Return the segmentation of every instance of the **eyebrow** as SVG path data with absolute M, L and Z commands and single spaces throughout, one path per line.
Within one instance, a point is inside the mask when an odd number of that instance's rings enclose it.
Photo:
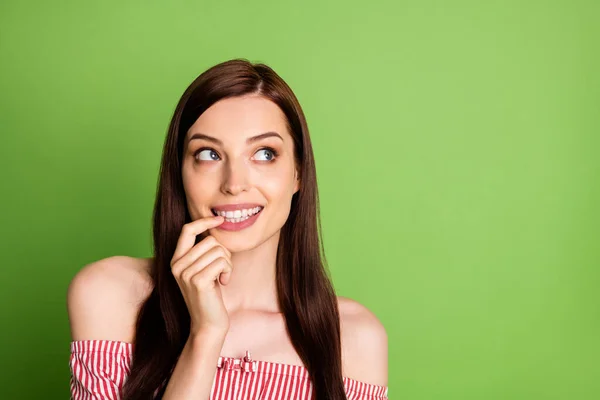
M 246 139 L 246 143 L 248 144 L 270 137 L 277 137 L 283 141 L 282 136 L 277 133 L 273 131 L 269 131 Z M 217 144 L 222 146 L 223 145 L 222 141 L 214 137 L 207 135 L 203 133 L 194 133 L 189 137 L 188 143 L 195 139 L 203 139 Z

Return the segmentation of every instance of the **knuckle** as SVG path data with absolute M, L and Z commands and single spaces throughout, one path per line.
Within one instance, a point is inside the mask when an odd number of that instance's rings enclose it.
M 187 234 L 191 229 L 191 224 L 192 224 L 190 221 L 189 223 L 185 223 L 182 227 L 181 231 Z
M 203 282 L 203 275 L 202 273 L 198 273 L 194 275 L 193 275 L 190 280 L 193 285 L 197 287 L 201 286 Z
M 220 256 L 222 257 L 228 257 L 227 251 L 224 247 L 220 245 L 218 248 L 217 252 L 222 255 Z
M 209 235 L 202 241 L 206 244 L 210 246 L 214 246 L 217 242 L 216 238 L 214 236 L 210 235 Z
M 232 264 L 229 258 L 229 257 L 226 256 L 221 258 L 223 261 L 224 262 L 228 265 L 232 267 Z
M 221 246 L 223 249 L 225 253 L 228 257 L 231 257 L 231 253 L 225 246 Z
M 225 266 L 229 265 L 229 262 L 226 257 L 220 257 L 216 260 L 219 265 L 225 265 Z
M 181 269 L 180 266 L 181 265 L 177 262 L 175 262 L 171 264 L 171 269 L 173 274 L 178 275 Z
M 190 275 L 188 271 L 190 270 L 184 270 L 180 275 L 180 279 L 185 282 L 188 282 L 190 277 L 189 275 Z

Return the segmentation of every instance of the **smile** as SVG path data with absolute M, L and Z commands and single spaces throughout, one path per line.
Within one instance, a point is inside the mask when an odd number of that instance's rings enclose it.
M 211 210 L 214 215 L 219 215 L 225 217 L 225 222 L 234 223 L 239 223 L 247 220 L 253 216 L 260 213 L 264 207 L 258 206 L 257 207 L 248 209 L 240 209 L 233 211 L 216 211 L 213 209 Z

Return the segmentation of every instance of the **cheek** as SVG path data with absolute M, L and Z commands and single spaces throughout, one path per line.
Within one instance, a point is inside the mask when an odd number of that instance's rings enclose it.
M 218 187 L 218 175 L 213 171 L 204 171 L 195 165 L 190 161 L 182 171 L 182 180 L 184 188 L 189 193 L 195 195 L 205 193 L 207 188 L 211 190 L 216 184 Z
M 287 197 L 290 197 L 293 192 L 294 186 L 293 174 L 292 170 L 286 167 L 287 168 L 279 168 L 266 171 L 263 171 L 255 176 L 253 180 L 258 188 L 263 192 L 266 197 L 272 201 L 276 202 L 285 201 Z
M 280 227 L 285 223 L 289 215 L 294 183 L 289 178 L 278 175 L 278 177 L 272 177 L 271 179 L 262 181 L 260 185 L 260 190 L 266 198 L 267 204 L 271 206 L 270 219 L 270 224 L 274 224 Z
M 288 191 L 285 186 L 287 182 L 270 179 L 272 180 L 266 180 L 261 183 L 261 190 L 267 198 L 268 202 L 280 203 L 278 202 L 284 201 Z
M 215 180 L 207 176 L 196 173 L 192 171 L 182 171 L 182 180 L 188 207 L 192 216 L 197 218 L 206 212 L 205 208 L 211 201 L 211 193 L 214 193 Z

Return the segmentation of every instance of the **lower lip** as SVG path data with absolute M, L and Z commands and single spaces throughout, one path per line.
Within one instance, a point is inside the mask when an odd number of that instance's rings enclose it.
M 217 229 L 222 229 L 228 231 L 238 231 L 246 228 L 254 224 L 258 217 L 264 210 L 264 207 L 261 211 L 253 215 L 249 218 L 243 221 L 237 223 L 225 221 L 220 225 L 215 228 Z

